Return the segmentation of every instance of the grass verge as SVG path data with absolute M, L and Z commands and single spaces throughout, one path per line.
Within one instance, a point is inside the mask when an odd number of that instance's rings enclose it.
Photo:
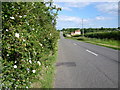
M 120 41 L 108 39 L 100 39 L 94 38 L 80 37 L 70 37 L 72 38 L 68 38 L 66 39 L 70 39 L 82 41 L 93 44 L 102 46 L 110 48 L 117 50 L 120 50 L 120 46 L 118 45 L 120 45 Z
M 56 46 L 56 51 L 54 55 L 49 57 L 48 59 L 50 60 L 48 60 L 42 65 L 42 69 L 40 73 L 37 77 L 39 79 L 33 81 L 35 82 L 31 84 L 31 88 L 53 88 L 54 87 L 53 84 L 54 86 L 55 72 L 55 66 L 58 54 L 57 56 L 58 48 L 58 46 Z

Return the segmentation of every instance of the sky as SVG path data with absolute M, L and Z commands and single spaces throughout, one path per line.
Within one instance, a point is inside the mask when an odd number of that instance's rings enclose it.
M 62 30 L 60 29 L 67 28 L 82 28 L 82 18 L 83 20 L 83 28 L 100 28 L 102 27 L 107 28 L 111 28 L 118 27 L 118 2 L 77 2 L 73 1 L 75 2 L 54 2 L 54 5 L 58 6 L 56 7 L 61 7 L 62 9 L 62 11 L 59 11 L 58 15 L 56 28 Z

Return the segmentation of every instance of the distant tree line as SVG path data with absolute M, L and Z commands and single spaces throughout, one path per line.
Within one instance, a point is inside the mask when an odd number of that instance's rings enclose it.
M 102 30 L 102 32 L 115 31 L 119 31 L 120 29 L 120 27 L 116 28 L 106 28 L 100 27 L 102 28 L 85 28 L 81 29 L 79 28 L 65 28 L 67 29 L 63 28 L 61 31 L 67 32 L 66 33 L 74 32 L 76 30 L 80 29 L 81 31 L 81 33 L 83 33 L 83 29 L 85 29 L 84 30 L 84 33 L 97 32 L 101 32 Z
M 120 31 L 111 31 L 107 32 L 95 32 L 87 33 L 86 32 L 85 37 L 92 38 L 105 39 L 119 40 L 120 40 Z

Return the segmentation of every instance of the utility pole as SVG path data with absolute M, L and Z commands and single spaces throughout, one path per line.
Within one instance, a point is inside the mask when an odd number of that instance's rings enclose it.
M 83 17 L 82 20 L 82 26 L 83 36 L 84 38 L 84 34 L 83 23 Z

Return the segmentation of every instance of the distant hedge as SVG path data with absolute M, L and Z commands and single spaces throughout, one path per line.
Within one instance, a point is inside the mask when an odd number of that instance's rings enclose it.
M 67 29 L 64 28 L 60 31 L 66 31 L 67 33 L 74 32 L 76 30 L 80 29 L 81 31 L 81 33 L 83 33 L 83 29 L 85 29 L 84 30 L 84 33 L 97 32 L 101 32 L 114 31 L 119 30 L 119 28 L 106 28 L 100 27 L 102 28 L 85 28 L 81 29 L 79 28 L 65 28 Z
M 81 35 L 72 35 L 72 37 L 79 37 L 83 35 Z
M 100 32 L 86 33 L 85 35 L 86 37 L 95 38 L 105 39 L 109 39 L 120 40 L 120 31 L 111 31 L 107 32 Z
M 55 27 L 56 21 L 57 12 L 61 9 L 59 8 L 55 8 L 57 7 L 53 6 L 52 2 L 46 2 L 48 3 L 42 2 L 3 2 L 2 5 L 2 23 L 3 27 L 2 34 L 2 67 L 3 65 L 2 74 L 2 84 L 1 84 L 3 88 L 29 88 L 31 83 L 32 83 L 32 80 L 36 79 L 36 77 L 40 72 L 42 68 L 41 65 L 46 61 L 44 60 L 49 60 L 49 56 L 53 55 L 55 51 L 56 44 L 59 37 L 59 32 L 57 32 Z

